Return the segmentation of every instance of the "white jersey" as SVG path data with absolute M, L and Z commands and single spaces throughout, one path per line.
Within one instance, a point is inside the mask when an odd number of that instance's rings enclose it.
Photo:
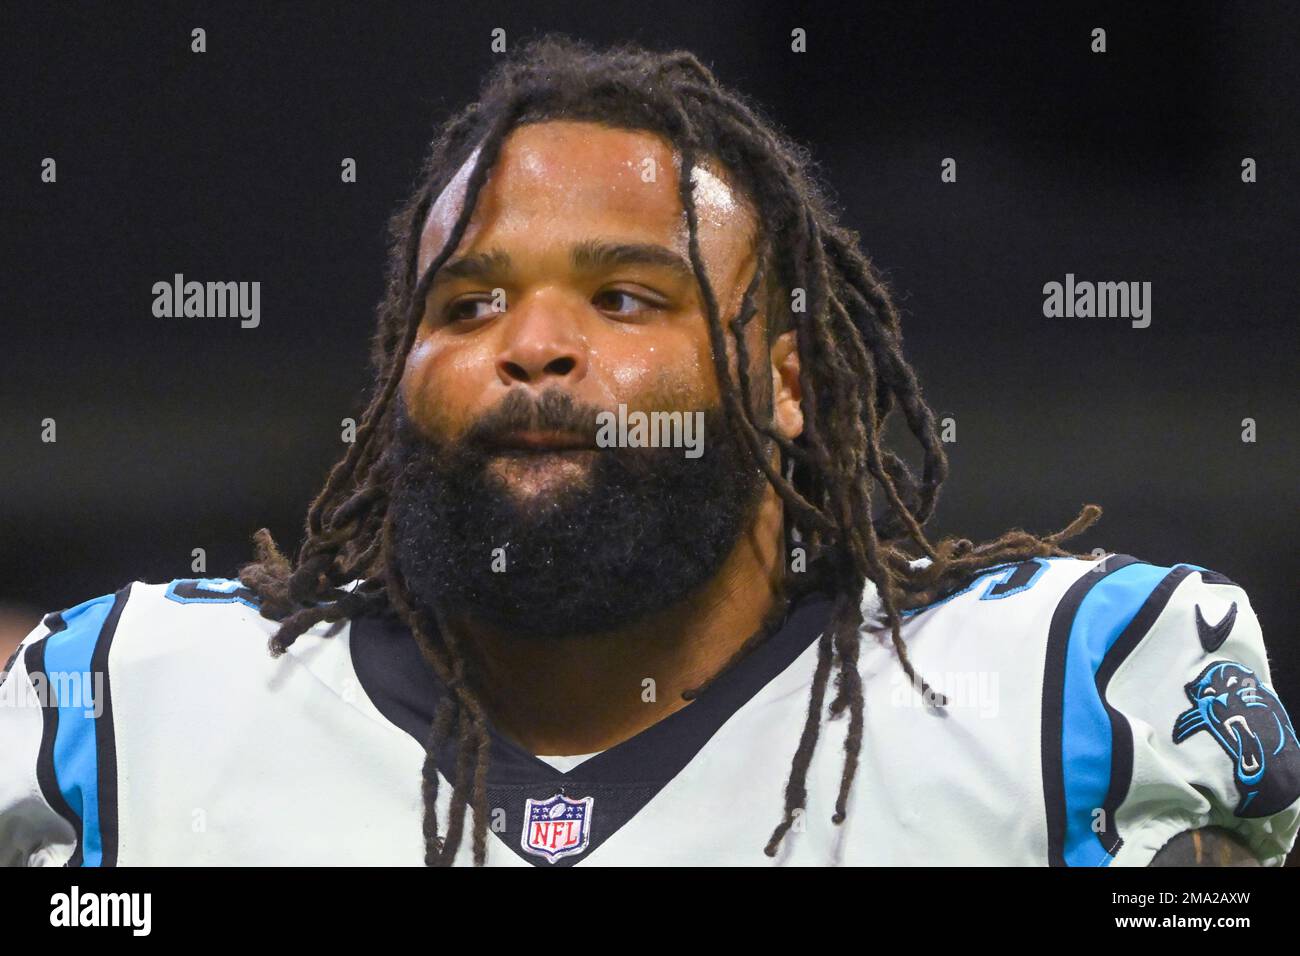
M 1037 559 L 991 569 L 955 595 L 906 615 L 903 636 L 916 669 L 950 699 L 943 713 L 928 708 L 902 674 L 888 639 L 864 632 L 860 664 L 866 704 L 861 759 L 845 823 L 831 823 L 842 768 L 847 715 L 826 721 L 809 770 L 806 807 L 773 859 L 762 851 L 782 813 L 789 768 L 806 716 L 819 636 L 828 622 L 831 601 L 816 595 L 796 601 L 778 631 L 681 710 L 617 746 L 575 763 L 541 759 L 494 732 L 488 781 L 490 865 L 1142 865 L 1179 832 L 1212 825 L 1231 828 L 1266 866 L 1281 864 L 1300 827 L 1300 741 L 1272 689 L 1261 632 L 1245 592 L 1218 574 L 1188 565 L 1166 568 L 1112 555 L 1103 560 Z M 11 865 L 247 865 L 328 864 L 419 865 L 423 859 L 421 765 L 439 688 L 407 629 L 376 618 L 316 626 L 276 660 L 266 648 L 275 627 L 236 580 L 193 579 L 161 584 L 139 583 L 46 618 L 15 654 L 0 694 L 0 863 Z M 451 787 L 441 781 L 439 819 L 444 822 Z M 472 862 L 468 831 L 456 862 Z M 875 591 L 869 587 L 863 609 L 875 611 Z

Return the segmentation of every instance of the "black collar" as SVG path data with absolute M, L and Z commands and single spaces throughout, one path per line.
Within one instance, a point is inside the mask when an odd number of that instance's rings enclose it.
M 782 672 L 820 636 L 829 620 L 834 600 L 821 592 L 796 597 L 773 633 L 700 692 L 694 701 L 643 731 L 564 772 L 551 767 L 489 725 L 491 744 L 488 777 L 489 805 L 506 811 L 505 829 L 500 833 L 506 844 L 531 863 L 542 864 L 544 859 L 525 853 L 518 845 L 525 798 L 545 800 L 559 793 L 576 798 L 596 796 L 597 807 L 587 854 L 622 826 L 687 765 L 730 716 Z M 408 627 L 390 618 L 362 617 L 352 622 L 350 645 L 353 665 L 362 687 L 381 714 L 425 747 L 437 703 L 447 692 L 422 655 Z M 455 768 L 455 740 L 446 741 L 437 759 L 445 777 Z M 560 859 L 555 865 L 576 863 L 584 854 Z

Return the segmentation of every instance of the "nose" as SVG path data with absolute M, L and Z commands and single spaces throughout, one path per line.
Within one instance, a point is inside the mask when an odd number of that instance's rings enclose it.
M 588 369 L 587 345 L 576 313 L 556 297 L 537 294 L 512 307 L 501 326 L 503 337 L 496 364 L 498 376 L 505 385 L 526 384 L 536 387 L 559 383 L 574 384 L 584 378 Z

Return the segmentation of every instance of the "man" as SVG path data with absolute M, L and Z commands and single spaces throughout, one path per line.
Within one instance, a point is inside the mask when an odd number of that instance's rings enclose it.
M 1072 557 L 1060 545 L 1097 519 L 1093 505 L 1055 536 L 1011 532 L 985 545 L 924 535 L 947 469 L 932 415 L 900 350 L 900 324 L 887 290 L 811 181 L 804 156 L 690 55 L 593 49 L 548 37 L 494 72 L 476 105 L 451 120 L 435 143 L 417 192 L 394 220 L 390 282 L 373 345 L 376 385 L 355 439 L 308 511 L 306 540 L 291 562 L 264 531 L 240 578 L 140 583 L 47 617 L 11 662 L 0 767 L 0 858 L 6 863 L 651 864 L 922 864 L 1095 865 L 1164 862 L 1281 863 L 1300 827 L 1300 743 L 1269 682 L 1266 652 L 1246 594 L 1222 575 L 1187 564 L 1163 569 L 1122 556 Z M 896 409 L 921 448 L 920 476 L 882 438 Z

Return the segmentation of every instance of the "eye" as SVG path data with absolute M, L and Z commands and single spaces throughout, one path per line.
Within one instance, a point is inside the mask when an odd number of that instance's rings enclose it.
M 484 318 L 494 313 L 493 303 L 490 298 L 484 297 L 480 298 L 463 298 L 450 303 L 445 310 L 446 321 L 450 323 L 462 323 L 469 322 Z
M 1201 696 L 1204 697 L 1213 697 L 1218 695 L 1215 690 L 1212 686 L 1208 686 L 1202 691 Z
M 644 310 L 659 308 L 659 304 L 654 302 L 643 296 L 621 289 L 608 289 L 597 293 L 593 298 L 592 302 L 600 311 L 621 315 L 631 315 Z

